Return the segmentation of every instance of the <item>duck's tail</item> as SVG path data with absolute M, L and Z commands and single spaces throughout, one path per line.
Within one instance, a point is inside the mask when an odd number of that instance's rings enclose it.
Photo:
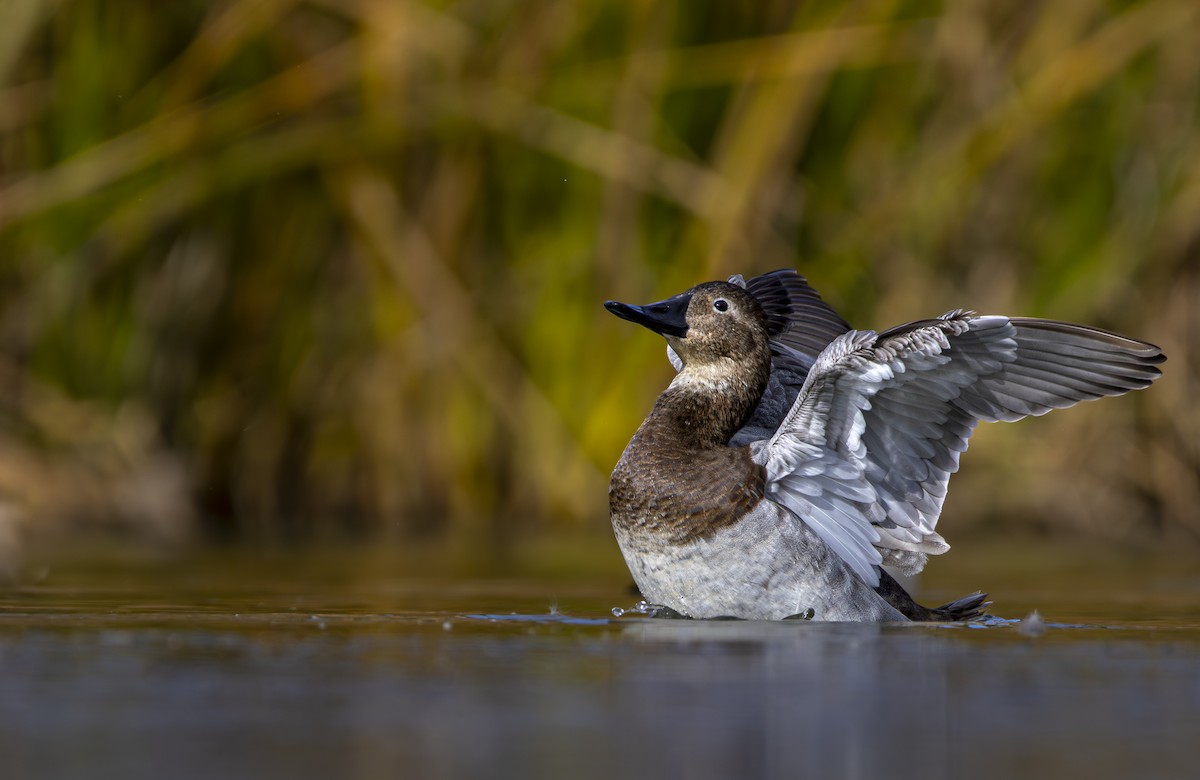
M 888 572 L 880 568 L 880 583 L 876 590 L 888 603 L 911 620 L 923 622 L 964 622 L 986 617 L 986 609 L 992 604 L 987 600 L 987 593 L 977 592 L 935 608 L 929 608 L 918 604 Z
M 986 600 L 988 594 L 978 591 L 974 593 L 927 611 L 933 615 L 926 620 L 964 622 L 979 619 L 987 616 L 987 608 L 991 606 L 992 602 Z

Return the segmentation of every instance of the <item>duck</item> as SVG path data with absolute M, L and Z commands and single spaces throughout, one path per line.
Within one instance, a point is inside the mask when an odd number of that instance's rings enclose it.
M 950 549 L 936 528 L 949 483 L 979 422 L 1014 421 L 1089 400 L 1146 388 L 1161 375 L 1162 351 L 1153 344 L 1085 325 L 957 310 L 879 331 L 853 329 L 794 269 L 782 269 L 758 276 L 705 282 L 664 300 L 642 306 L 606 300 L 607 311 L 663 336 L 676 373 L 619 457 L 608 484 L 610 517 L 617 543 L 644 601 L 663 613 L 699 619 L 781 620 L 791 618 L 854 622 L 975 621 L 987 617 L 987 595 L 980 591 L 932 609 L 918 604 L 896 578 L 921 572 L 929 557 Z

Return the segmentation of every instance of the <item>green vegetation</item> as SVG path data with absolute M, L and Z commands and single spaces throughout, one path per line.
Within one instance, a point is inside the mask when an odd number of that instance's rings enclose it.
M 1172 359 L 1153 390 L 1015 426 L 983 430 L 947 505 L 946 537 L 984 526 L 1192 543 L 1200 540 L 1200 362 L 1193 340 L 1200 327 L 1200 5 L 1191 0 L 1037 2 L 661 3 L 344 0 L 197 1 L 2 0 L 0 73 L 0 551 L 28 535 L 100 520 L 177 535 L 194 522 L 216 536 L 257 541 L 346 538 L 431 539 L 492 551 L 549 531 L 606 527 L 606 473 L 669 374 L 661 343 L 602 311 L 602 299 L 652 300 L 709 278 L 796 266 L 855 324 L 881 327 L 959 307 L 1087 322 L 1159 343 Z

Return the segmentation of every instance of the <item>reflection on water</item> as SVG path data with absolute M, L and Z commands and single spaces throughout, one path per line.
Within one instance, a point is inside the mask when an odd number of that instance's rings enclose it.
M 982 627 L 659 620 L 611 617 L 610 608 L 632 601 L 620 582 L 566 586 L 527 581 L 438 584 L 382 578 L 349 583 L 260 576 L 239 583 L 216 577 L 156 591 L 151 581 L 113 575 L 66 587 L 47 583 L 0 595 L 0 746 L 5 778 L 312 777 L 929 777 L 1181 777 L 1191 772 L 1195 738 L 1200 732 L 1200 616 L 1195 609 L 1196 580 L 1174 580 L 1169 592 L 1193 596 L 1131 615 L 1106 594 L 1098 604 L 1063 610 L 1042 598 L 1043 612 L 1069 617 L 1031 638 L 1013 620 Z M 1108 605 L 1106 620 L 1077 619 L 1101 611 Z

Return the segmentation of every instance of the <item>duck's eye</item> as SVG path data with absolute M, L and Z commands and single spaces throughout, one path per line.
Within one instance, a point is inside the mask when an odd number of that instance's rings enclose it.
M 724 312 L 728 310 L 729 306 L 728 302 L 724 299 L 716 299 L 713 304 L 714 309 L 719 312 Z

